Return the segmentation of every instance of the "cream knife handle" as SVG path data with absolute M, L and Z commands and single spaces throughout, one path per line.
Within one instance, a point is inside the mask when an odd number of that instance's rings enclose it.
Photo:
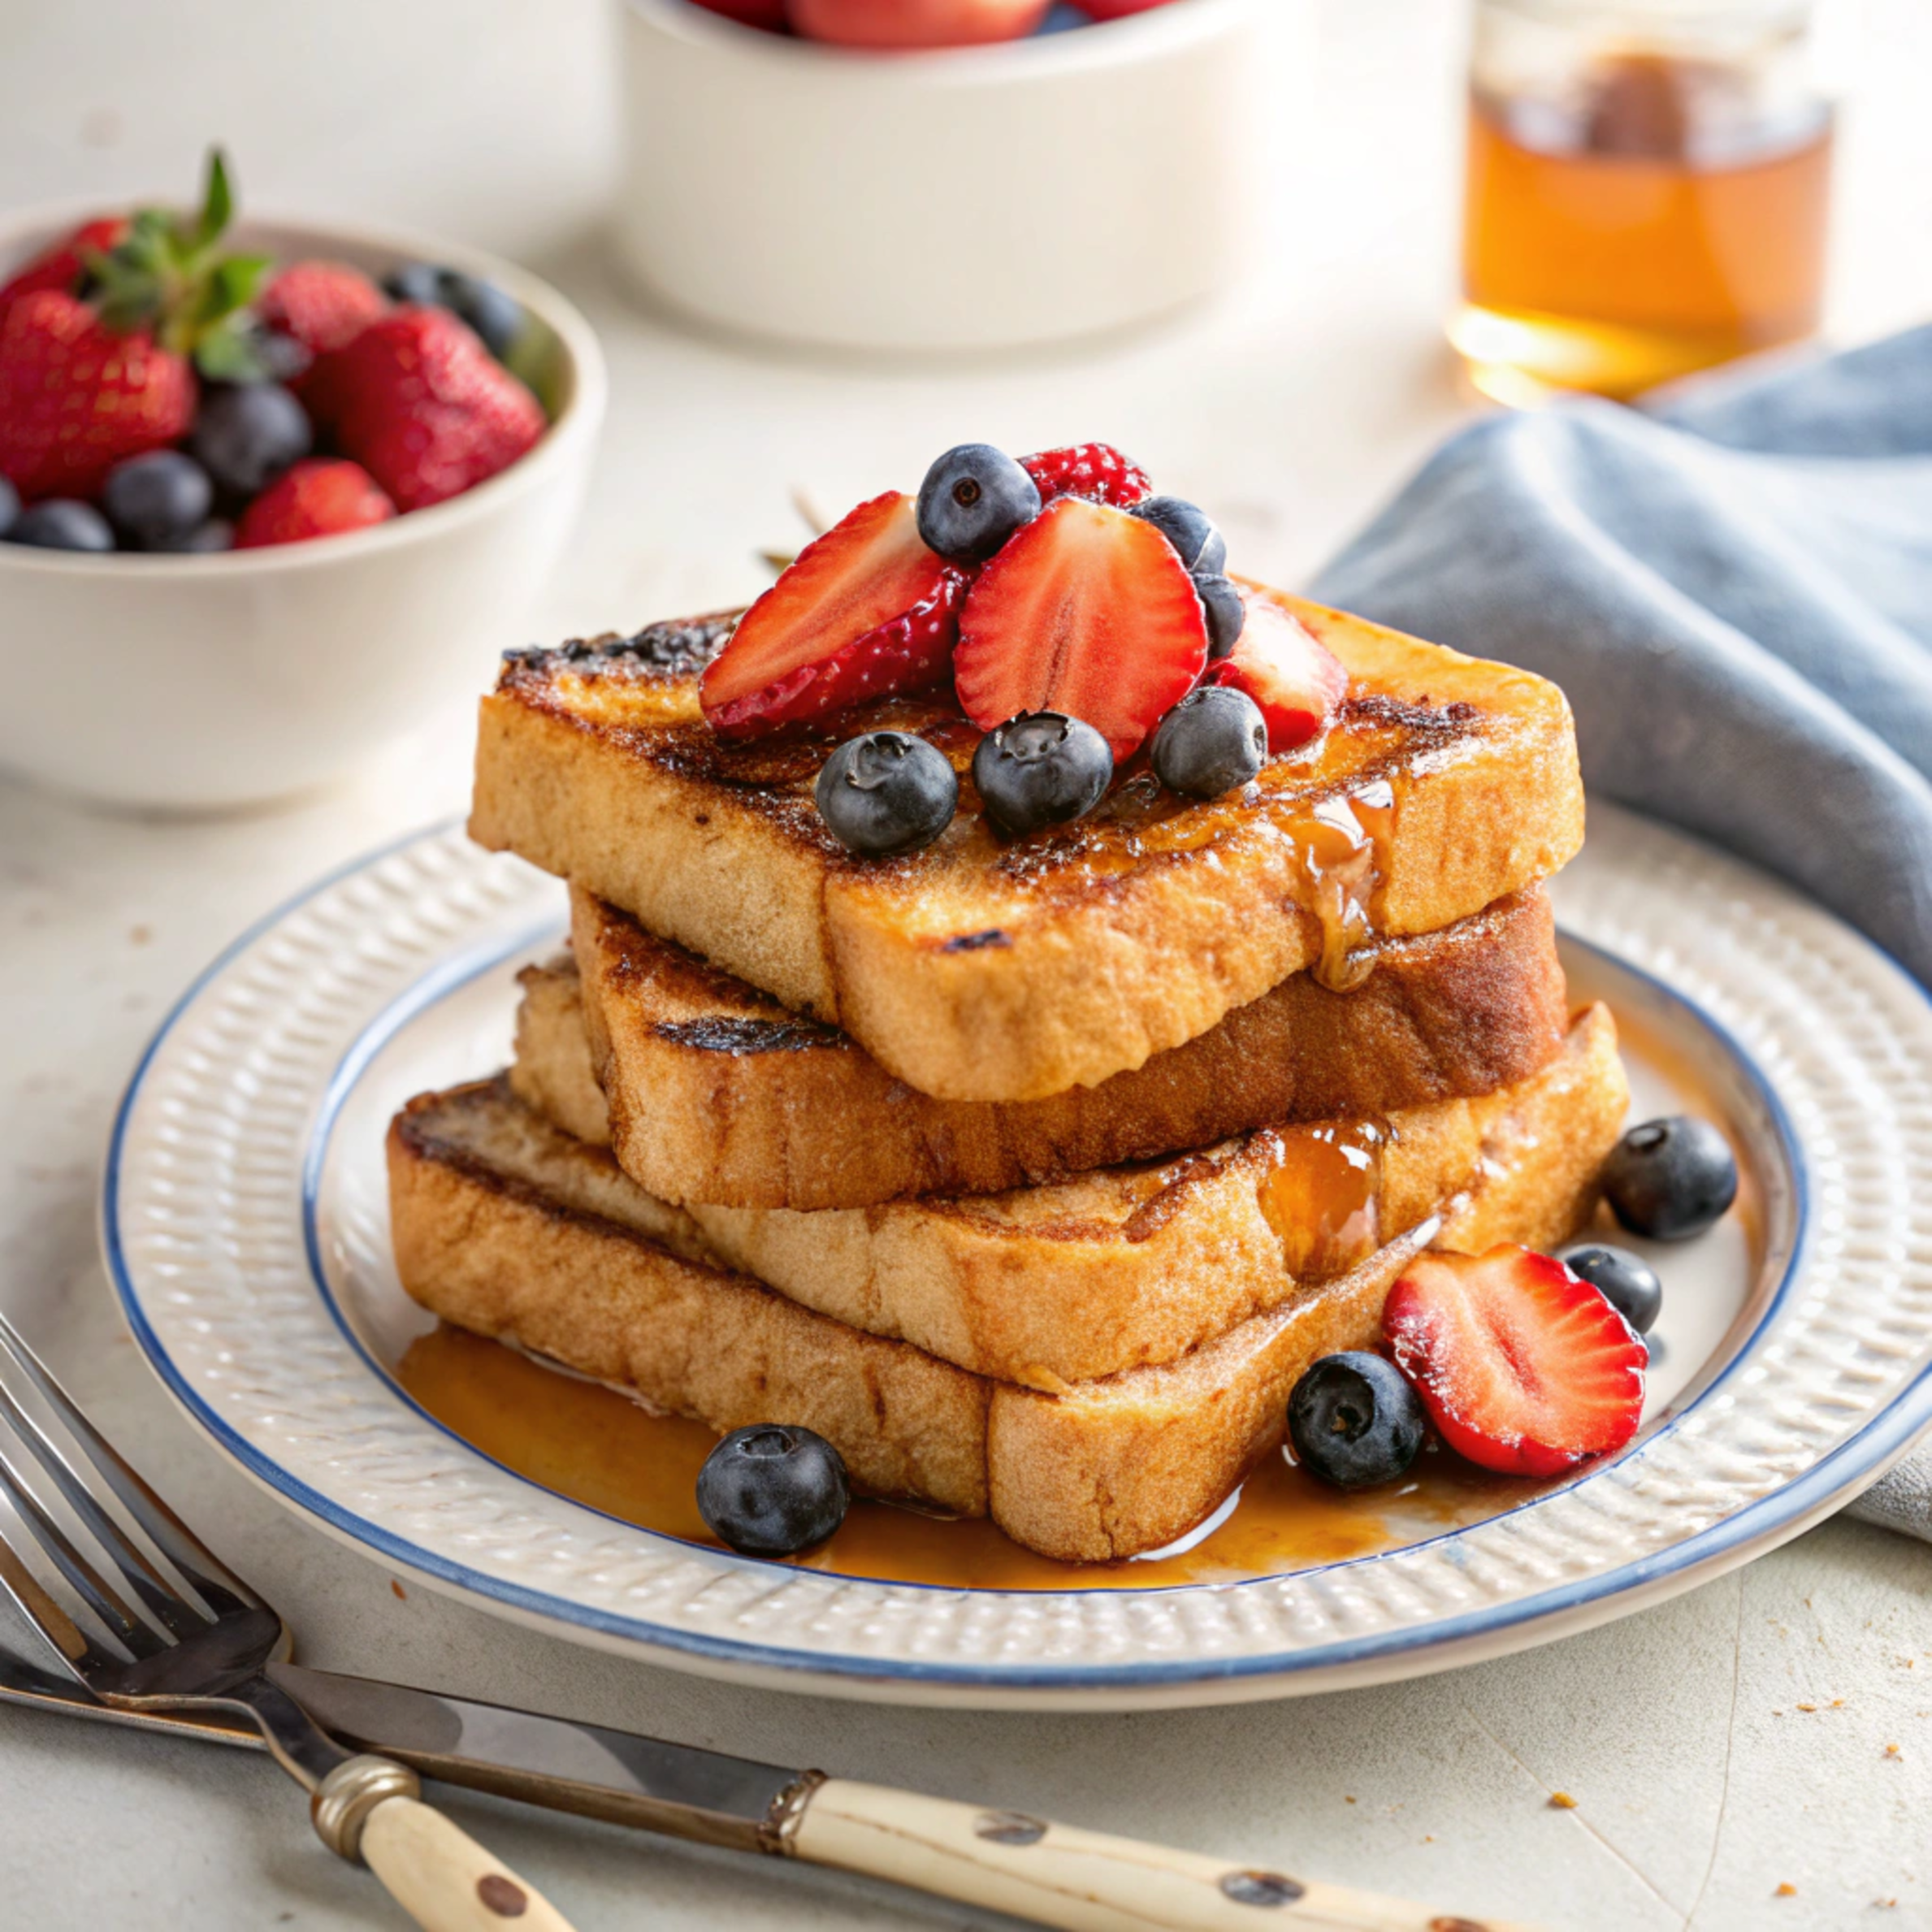
M 1054 1824 L 1034 1818 L 845 1780 L 829 1779 L 811 1792 L 797 1813 L 786 1849 L 804 1861 L 886 1878 L 902 1885 L 1072 1932 L 1529 1932 L 1529 1928 L 1438 1912 L 1281 1873 Z
M 370 1811 L 362 1827 L 361 1856 L 397 1903 L 427 1932 L 574 1932 L 563 1915 L 530 1885 L 508 1869 L 444 1814 L 417 1799 L 398 1796 L 386 1800 Z
M 361 1753 L 338 1763 L 316 1788 L 311 1803 L 311 1820 L 323 1843 L 347 1861 L 365 1862 L 405 1913 L 427 1932 L 574 1932 L 556 1908 L 442 1813 L 421 1801 L 419 1779 L 409 1768 L 375 1754 Z

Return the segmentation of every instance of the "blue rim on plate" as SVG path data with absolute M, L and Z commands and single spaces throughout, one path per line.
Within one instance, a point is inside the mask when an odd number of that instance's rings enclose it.
M 1242 1679 L 1292 1679 L 1516 1630 L 1713 1563 L 1749 1542 L 1801 1529 L 1814 1514 L 1882 1472 L 1932 1421 L 1932 1364 L 1922 1368 L 1852 1436 L 1791 1480 L 1683 1541 L 1601 1573 L 1510 1602 L 1390 1632 L 1256 1657 L 1085 1666 L 956 1666 L 833 1655 L 721 1638 L 604 1611 L 487 1575 L 427 1549 L 323 1496 L 240 1436 L 195 1390 L 147 1321 L 127 1266 L 119 1221 L 119 1188 L 125 1137 L 149 1068 L 169 1036 L 208 984 L 271 929 L 323 891 L 447 826 L 413 833 L 335 869 L 255 922 L 198 975 L 165 1017 L 137 1063 L 116 1115 L 105 1164 L 101 1235 L 110 1277 L 134 1337 L 166 1387 L 196 1422 L 247 1471 L 342 1536 L 420 1574 L 522 1614 L 693 1657 L 804 1677 L 870 1679 L 972 1689 L 1097 1691 Z M 455 1442 L 463 1440 L 406 1395 L 355 1334 L 325 1276 L 315 1228 L 316 1196 L 334 1123 L 366 1067 L 410 1019 L 559 927 L 546 920 L 510 938 L 479 941 L 447 959 L 373 1016 L 339 1060 L 309 1136 L 301 1187 L 305 1245 L 313 1284 L 349 1346 L 392 1398 Z M 1724 1366 L 1690 1402 L 1639 1439 L 1627 1456 L 1670 1434 L 1729 1383 L 1765 1325 L 1787 1302 L 1806 1260 L 1809 1214 L 1803 1151 L 1781 1099 L 1758 1064 L 1726 1026 L 1670 986 L 1594 943 L 1566 933 L 1565 942 L 1592 952 L 1694 1021 L 1718 1042 L 1763 1108 L 1792 1182 L 1794 1218 L 1791 1253 L 1782 1276 Z M 1077 1587 L 1048 1592 L 976 1592 L 811 1570 L 812 1578 L 869 1583 L 892 1592 L 933 1590 L 946 1594 L 1066 1596 L 1107 1593 Z M 1257 1578 L 1218 1583 L 1151 1585 L 1129 1596 L 1240 1592 L 1275 1579 Z M 638 1534 L 694 1551 L 704 1549 L 578 1504 Z M 1583 1490 L 1616 1467 L 1622 1457 L 1594 1466 L 1561 1490 Z M 1393 1553 L 1380 1552 L 1310 1567 L 1328 1572 L 1375 1562 Z M 552 1492 L 464 1442 L 467 1453 L 547 1494 Z M 1487 1523 L 1533 1508 L 1553 1492 L 1545 1490 L 1483 1521 Z M 1401 1547 L 1406 1550 L 1454 1540 L 1453 1529 Z M 752 1561 L 717 1553 L 725 1564 Z

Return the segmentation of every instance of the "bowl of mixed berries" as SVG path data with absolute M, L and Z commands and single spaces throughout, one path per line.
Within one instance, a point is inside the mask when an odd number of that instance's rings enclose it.
M 510 265 L 467 251 L 340 227 L 236 220 L 227 169 L 215 154 L 197 206 L 19 216 L 0 230 L 0 655 L 12 700 L 0 719 L 0 765 L 63 789 L 118 804 L 202 809 L 285 797 L 335 778 L 418 723 L 440 696 L 469 685 L 557 559 L 584 489 L 604 399 L 602 360 L 590 327 L 561 295 Z
M 612 230 L 621 266 L 653 301 L 731 331 L 811 345 L 921 353 L 976 353 L 1082 337 L 1146 323 L 1228 292 L 1263 254 L 1271 132 L 1296 117 L 1309 0 L 627 0 L 621 11 L 627 162 Z

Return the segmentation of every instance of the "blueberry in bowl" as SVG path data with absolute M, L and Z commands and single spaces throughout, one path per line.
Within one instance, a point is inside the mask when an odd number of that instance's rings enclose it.
M 708 1456 L 696 1481 L 696 1501 L 704 1521 L 721 1540 L 742 1553 L 759 1556 L 788 1556 L 823 1542 L 839 1527 L 850 1503 L 850 1484 L 846 1466 L 837 1449 L 823 1437 L 802 1426 L 766 1423 L 741 1428 L 725 1436 Z
M 1407 1471 L 1421 1449 L 1427 1430 L 1427 1414 L 1419 1394 L 1395 1366 L 1381 1356 L 1368 1351 L 1349 1351 L 1322 1358 L 1305 1371 L 1290 1395 L 1288 1413 L 1289 1436 L 1297 1462 L 1322 1479 L 1345 1489 L 1367 1488 L 1397 1479 Z
M 114 532 L 107 520 L 92 505 L 69 499 L 46 498 L 28 506 L 13 518 L 4 539 L 10 544 L 41 549 L 99 553 L 112 552 L 115 548 Z
M 107 517 L 123 543 L 136 549 L 169 551 L 180 548 L 210 517 L 215 491 L 209 472 L 189 454 L 172 449 L 156 451 L 126 460 L 108 474 L 101 502 Z
M 308 414 L 291 390 L 271 381 L 211 386 L 203 398 L 189 440 L 189 450 L 209 477 L 232 499 L 239 501 L 252 498 L 312 449 L 314 435 Z

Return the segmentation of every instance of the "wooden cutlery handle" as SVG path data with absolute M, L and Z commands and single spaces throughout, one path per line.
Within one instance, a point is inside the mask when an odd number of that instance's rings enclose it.
M 854 1782 L 830 1778 L 814 1790 L 798 1811 L 786 1849 L 808 1861 L 888 1878 L 900 1884 L 1072 1932 L 1267 1932 L 1271 1925 L 1301 1932 L 1529 1932 L 1527 1927 L 1456 1916 L 1267 1869 L 1068 1827 L 1015 1813 L 995 1811 Z

